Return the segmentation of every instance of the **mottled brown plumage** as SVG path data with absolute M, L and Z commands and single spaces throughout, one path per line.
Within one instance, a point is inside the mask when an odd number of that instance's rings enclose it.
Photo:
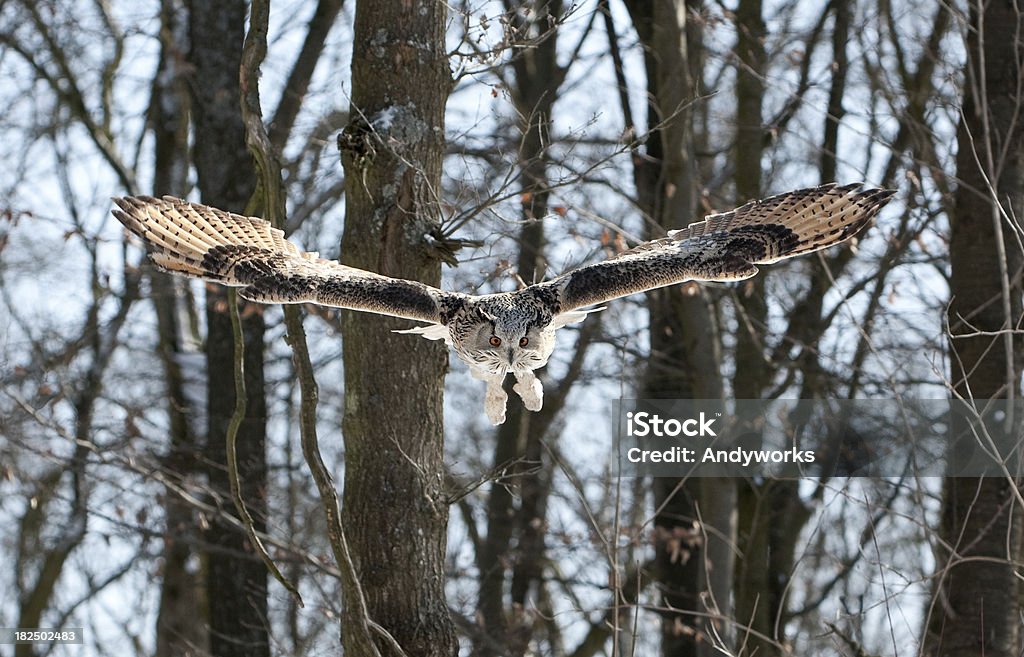
M 554 279 L 510 293 L 476 296 L 447 292 L 417 282 L 386 277 L 303 252 L 265 221 L 173 198 L 131 197 L 115 199 L 114 216 L 146 243 L 153 261 L 163 269 L 238 287 L 243 298 L 264 303 L 313 303 L 400 317 L 428 323 L 408 331 L 449 343 L 475 376 L 489 382 L 485 405 L 488 416 L 496 425 L 504 420 L 506 399 L 500 383 L 510 370 L 517 376 L 516 390 L 530 410 L 540 410 L 543 390 L 532 372 L 546 363 L 554 347 L 554 330 L 586 316 L 586 307 L 628 295 L 691 280 L 706 281 L 742 280 L 756 274 L 760 265 L 819 250 L 851 238 L 869 224 L 894 193 L 889 190 L 865 188 L 859 184 L 840 186 L 832 184 L 780 194 L 706 219 L 658 239 L 649 241 L 606 261 L 580 267 Z

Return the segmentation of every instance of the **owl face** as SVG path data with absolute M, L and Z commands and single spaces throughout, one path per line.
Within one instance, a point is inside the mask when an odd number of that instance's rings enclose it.
M 458 331 L 453 331 L 453 345 L 458 356 L 470 366 L 497 375 L 503 375 L 508 372 L 522 372 L 534 370 L 545 365 L 553 350 L 554 344 L 554 331 L 549 324 L 542 327 L 535 321 L 522 322 L 522 315 L 511 313 L 481 313 L 477 320 Z

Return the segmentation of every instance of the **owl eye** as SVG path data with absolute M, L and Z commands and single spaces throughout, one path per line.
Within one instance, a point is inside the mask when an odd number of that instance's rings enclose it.
M 492 336 L 489 340 L 489 342 L 492 346 L 496 347 L 500 346 L 502 343 L 502 339 L 496 336 Z
M 522 337 L 519 341 L 519 346 L 522 347 L 526 347 L 529 343 L 529 339 L 526 337 Z

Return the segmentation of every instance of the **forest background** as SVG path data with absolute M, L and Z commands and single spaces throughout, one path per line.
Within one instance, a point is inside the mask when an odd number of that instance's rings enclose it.
M 1016 2 L 602 0 L 471 2 L 0 0 L 0 463 L 0 627 L 82 627 L 86 646 L 0 645 L 0 655 L 316 655 L 454 655 L 1020 655 L 1024 500 L 1013 477 L 967 478 L 646 479 L 613 477 L 611 402 L 620 398 L 777 399 L 1018 398 L 1021 385 L 1022 145 L 1020 125 L 1024 19 Z M 536 415 L 513 404 L 506 424 L 492 428 L 481 413 L 483 388 L 441 346 L 390 332 L 409 323 L 329 309 L 240 306 L 222 290 L 157 273 L 109 213 L 111 195 L 172 194 L 271 219 L 303 247 L 356 266 L 476 294 L 516 289 L 752 199 L 799 187 L 858 180 L 898 190 L 894 201 L 856 244 L 771 268 L 738 285 L 684 285 L 620 301 L 563 334 L 545 375 L 546 404 Z

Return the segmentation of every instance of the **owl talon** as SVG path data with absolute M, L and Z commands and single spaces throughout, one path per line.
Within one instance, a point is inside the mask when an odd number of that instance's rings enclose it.
M 519 395 L 522 400 L 525 407 L 531 411 L 538 411 L 542 408 L 543 402 L 543 388 L 540 381 L 531 371 L 520 373 L 516 372 L 517 383 L 513 385 L 513 390 Z

